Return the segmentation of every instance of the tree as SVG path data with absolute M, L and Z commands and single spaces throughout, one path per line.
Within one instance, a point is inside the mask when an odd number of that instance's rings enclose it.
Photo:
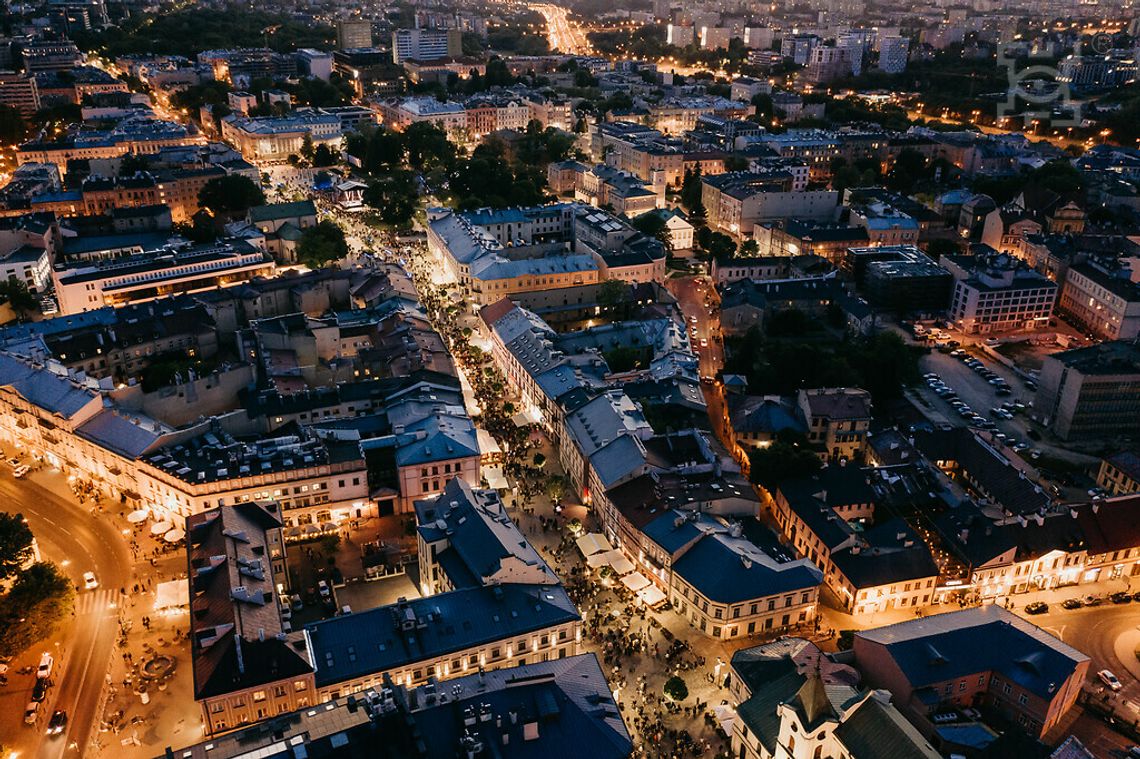
M 699 163 L 692 170 L 686 169 L 683 176 L 681 191 L 681 202 L 685 209 L 691 212 L 695 211 L 697 207 L 702 205 L 703 189 L 701 177 L 702 177 L 701 167 Z
M 422 171 L 434 168 L 450 168 L 455 158 L 455 146 L 450 141 L 444 131 L 436 125 L 425 122 L 418 122 L 410 125 L 403 133 L 407 151 L 409 165 L 416 170 Z
M 25 651 L 34 644 L 51 636 L 66 616 L 72 611 L 75 590 L 70 580 L 64 576 L 54 564 L 40 561 L 19 574 L 7 594 L 0 598 L 0 656 L 15 656 Z
M 805 478 L 816 472 L 821 466 L 819 456 L 808 448 L 791 443 L 777 441 L 765 448 L 754 449 L 749 456 L 751 481 L 773 491 L 781 481 Z
M 570 482 L 566 476 L 552 475 L 546 479 L 545 490 L 546 494 L 551 501 L 558 504 L 566 495 L 570 489 Z
M 150 164 L 148 156 L 142 154 L 128 153 L 121 158 L 118 172 L 119 176 L 132 176 L 139 172 L 144 172 L 148 170 Z
M 315 154 L 314 145 L 311 134 L 306 133 L 303 138 L 302 145 L 300 149 L 300 155 L 303 159 L 311 164 Z
M 238 174 L 230 174 L 209 181 L 202 188 L 198 196 L 199 205 L 218 215 L 233 217 L 244 214 L 248 209 L 265 203 L 265 196 L 261 188 L 246 176 Z
M 7 300 L 14 310 L 21 316 L 37 309 L 38 305 L 36 298 L 29 290 L 24 281 L 16 279 L 11 279 L 0 282 L 0 298 Z
M 27 126 L 20 112 L 11 106 L 0 105 L 0 144 L 16 144 L 22 142 L 27 134 Z
M 737 253 L 738 256 L 744 258 L 754 257 L 758 255 L 759 251 L 759 247 L 758 242 L 754 239 L 742 240 Z
M 596 296 L 598 304 L 604 307 L 613 307 L 621 305 L 627 302 L 629 298 L 629 287 L 624 281 L 616 279 L 608 279 L 599 286 Z
M 315 148 L 312 159 L 312 163 L 314 167 L 330 167 L 338 164 L 338 156 L 326 143 L 322 143 Z
M 376 210 L 377 216 L 382 223 L 395 227 L 403 228 L 410 224 L 416 209 L 417 194 L 413 175 L 409 172 L 401 171 L 383 179 L 372 182 L 365 191 L 363 199 L 365 203 Z
M 303 232 L 297 247 L 297 254 L 300 261 L 312 268 L 320 268 L 329 262 L 341 259 L 348 255 L 348 248 L 343 229 L 333 221 L 326 219 L 307 229 Z
M 672 239 L 665 218 L 658 213 L 651 212 L 640 215 L 631 221 L 631 225 L 643 234 L 661 241 L 669 252 L 672 248 Z
M 683 701 L 688 697 L 689 693 L 687 686 L 683 679 L 679 676 L 674 675 L 667 680 L 663 687 L 663 691 L 666 696 L 675 701 Z
M 23 564 L 32 558 L 34 554 L 33 545 L 34 537 L 22 514 L 0 513 L 0 579 L 8 578 L 17 572 Z
M 395 169 L 401 165 L 405 156 L 405 140 L 402 134 L 382 127 L 374 132 L 368 142 L 366 151 L 362 159 L 362 165 L 365 171 L 374 174 L 383 171 Z

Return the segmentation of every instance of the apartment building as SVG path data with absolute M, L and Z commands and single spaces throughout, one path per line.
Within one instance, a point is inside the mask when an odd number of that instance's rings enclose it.
M 509 515 L 497 491 L 476 489 L 460 478 L 453 478 L 437 497 L 416 501 L 417 541 L 422 593 L 425 597 L 462 588 L 513 583 L 539 585 L 555 585 L 560 583 L 557 576 L 523 535 Z
M 40 108 L 40 96 L 36 80 L 33 76 L 8 72 L 0 72 L 0 104 L 13 108 L 18 111 L 23 118 L 27 119 L 33 116 Z
M 1108 258 L 1093 258 L 1084 263 L 1076 263 L 1068 268 L 1057 306 L 1058 312 L 1075 326 L 1097 339 L 1108 340 L 1129 339 L 1140 336 L 1140 267 L 1134 268 Z
M 432 678 L 441 681 L 489 670 L 564 659 L 581 653 L 582 619 L 562 585 L 507 584 L 470 587 L 339 616 L 307 625 L 304 630 L 315 666 L 314 679 L 321 703 L 382 685 L 387 676 L 397 685 L 420 686 Z
M 1096 480 L 1097 485 L 1103 489 L 1110 495 L 1122 495 L 1140 492 L 1140 455 L 1133 451 L 1122 451 L 1102 459 Z
M 139 172 L 132 176 L 103 177 L 99 176 L 85 178 L 79 190 L 55 192 L 35 196 L 30 203 L 31 210 L 49 211 L 61 216 L 100 215 L 109 214 L 118 209 L 164 205 L 169 208 L 172 222 L 187 223 L 199 209 L 198 196 L 203 187 L 213 180 L 227 175 L 227 171 L 219 165 L 192 169 L 163 169 L 152 172 Z
M 857 388 L 815 388 L 800 390 L 797 395 L 797 404 L 808 431 L 808 440 L 825 461 L 855 460 L 861 457 L 872 415 L 870 392 Z
M 1140 431 L 1140 348 L 1132 341 L 1117 340 L 1046 356 L 1041 370 L 1034 409 L 1059 437 L 1066 440 L 1095 438 L 1108 439 L 1118 435 L 1130 435 Z
M 865 227 L 810 219 L 789 218 L 755 225 L 753 233 L 761 257 L 814 255 L 825 259 L 837 267 L 841 264 L 848 249 L 852 247 L 867 247 L 871 242 Z
M 56 164 L 61 175 L 66 174 L 68 161 L 74 159 L 101 159 L 116 158 L 129 154 L 153 155 L 165 148 L 202 145 L 206 143 L 205 138 L 194 126 L 159 120 L 147 115 L 135 115 L 123 119 L 109 129 L 80 131 L 57 140 L 45 141 L 34 140 L 20 145 L 16 152 L 17 165 L 29 163 Z
M 445 58 L 462 56 L 462 30 L 458 28 L 444 29 L 414 28 L 410 29 L 398 29 L 392 32 L 391 48 L 394 63 L 401 64 L 408 60 L 423 61 L 431 61 Z
M 702 202 L 707 212 L 709 225 L 736 238 L 750 237 L 757 223 L 791 217 L 831 221 L 835 215 L 839 196 L 837 192 L 824 190 L 791 191 L 792 175 L 781 177 L 774 173 L 732 172 L 702 178 Z
M 896 705 L 925 736 L 933 736 L 937 728 L 932 716 L 950 709 L 985 707 L 994 710 L 1034 738 L 1039 738 L 1059 723 L 1078 698 L 1090 666 L 1090 658 L 1040 628 L 993 603 L 972 609 L 940 614 L 855 633 L 854 645 L 855 663 L 871 685 L 889 690 Z
M 799 555 L 809 559 L 822 570 L 824 581 L 847 611 L 858 617 L 892 609 L 926 607 L 932 603 L 940 572 L 926 545 L 902 519 L 876 518 L 877 496 L 871 484 L 878 476 L 874 470 L 850 466 L 845 467 L 829 466 L 810 479 L 782 482 L 775 494 L 774 515 L 783 533 Z
M 282 595 L 290 588 L 281 518 L 276 505 L 271 502 L 252 502 L 212 509 L 186 519 L 187 565 L 190 601 L 190 635 L 195 699 L 199 704 L 205 732 L 212 735 L 319 703 L 314 681 L 314 663 L 300 629 L 292 632 Z

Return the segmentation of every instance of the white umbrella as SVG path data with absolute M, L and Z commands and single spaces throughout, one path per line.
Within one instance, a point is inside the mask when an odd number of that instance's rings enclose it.
M 185 533 L 183 530 L 175 528 L 170 530 L 164 534 L 164 539 L 166 542 L 173 543 L 181 540 L 185 537 Z
M 152 535 L 161 535 L 171 530 L 174 526 L 169 522 L 165 521 L 161 521 L 156 523 L 152 524 L 150 531 Z
M 127 517 L 127 521 L 132 524 L 137 524 L 146 520 L 149 515 L 149 511 L 146 509 L 140 509 L 131 512 Z

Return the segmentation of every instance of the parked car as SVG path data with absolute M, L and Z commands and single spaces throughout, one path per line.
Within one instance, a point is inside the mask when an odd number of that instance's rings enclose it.
M 40 706 L 38 702 L 32 701 L 27 704 L 24 715 L 24 723 L 28 725 L 32 725 L 36 723 L 38 716 Z
M 94 573 L 90 571 L 83 573 L 84 588 L 88 590 L 93 590 L 98 588 L 98 582 Z
M 323 599 L 327 599 L 331 598 L 331 589 L 328 583 L 324 580 L 319 580 L 317 586 L 319 593 Z
M 1062 607 L 1069 610 L 1081 608 L 1084 605 L 1080 599 L 1070 598 L 1062 602 Z
M 1033 615 L 1042 614 L 1048 612 L 1049 607 L 1046 603 L 1039 601 L 1028 604 L 1025 608 L 1026 613 Z
M 16 457 L 12 457 L 7 459 L 7 463 L 14 469 L 21 465 L 20 459 Z
M 50 653 L 47 652 L 43 653 L 36 672 L 37 679 L 46 679 L 50 677 L 53 669 L 54 660 Z
M 32 694 L 31 699 L 36 702 L 41 702 L 45 700 L 49 689 L 49 681 L 45 678 L 37 678 Z
M 1107 669 L 1102 669 L 1097 674 L 1098 678 L 1110 689 L 1113 691 L 1119 691 L 1123 686 L 1114 673 Z
M 30 467 L 27 465 L 21 465 L 14 470 L 13 474 L 16 479 L 21 479 L 27 475 L 30 471 Z
M 1132 596 L 1126 592 L 1119 592 L 1111 595 L 1110 598 L 1113 604 L 1127 604 L 1132 602 Z

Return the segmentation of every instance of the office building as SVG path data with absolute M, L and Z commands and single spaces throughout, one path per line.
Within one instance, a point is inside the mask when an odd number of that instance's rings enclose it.
M 371 22 L 367 20 L 342 20 L 337 22 L 336 28 L 337 32 L 337 38 L 336 42 L 338 50 L 363 49 L 373 47 Z
M 1040 374 L 1034 409 L 1061 439 L 1096 439 L 1107 440 L 1119 435 L 1133 435 L 1140 431 L 1140 347 L 1133 341 L 1111 341 L 1088 347 L 1070 350 L 1046 356 Z
M 421 61 L 431 61 L 462 56 L 462 32 L 459 28 L 445 29 L 424 29 L 415 28 L 392 31 L 392 54 L 394 63 L 401 64 L 408 60 Z
M 0 72 L 0 104 L 15 109 L 26 119 L 32 117 L 40 107 L 40 96 L 36 80 L 33 76 L 18 74 L 10 72 Z

